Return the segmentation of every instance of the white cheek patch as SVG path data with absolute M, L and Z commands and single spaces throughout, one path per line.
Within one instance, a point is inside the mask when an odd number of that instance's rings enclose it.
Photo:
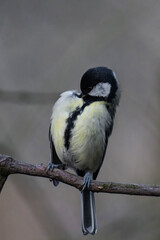
M 110 95 L 111 85 L 108 83 L 98 83 L 89 93 L 90 96 L 97 96 L 104 97 L 108 97 L 109 93 Z

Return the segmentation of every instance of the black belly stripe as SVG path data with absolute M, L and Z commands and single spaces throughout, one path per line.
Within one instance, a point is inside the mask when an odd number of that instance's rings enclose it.
M 71 136 L 72 129 L 74 128 L 75 124 L 75 122 L 78 116 L 81 115 L 85 108 L 87 106 L 91 104 L 91 102 L 86 102 L 81 106 L 83 107 L 78 107 L 74 110 L 76 111 L 71 112 L 69 116 L 66 121 L 67 124 L 64 135 L 64 144 L 67 150 L 69 149 Z
M 83 96 L 84 104 L 83 103 L 82 107 L 77 107 L 74 111 L 69 114 L 69 116 L 66 121 L 67 125 L 64 133 L 64 145 L 68 151 L 70 144 L 71 134 L 73 127 L 74 129 L 75 123 L 75 122 L 78 116 L 82 114 L 86 106 L 88 106 L 92 103 L 98 101 L 105 101 L 107 100 L 103 97 L 95 97 L 97 96 L 93 97 L 88 95 L 84 97 Z M 107 107 L 108 109 L 108 106 Z

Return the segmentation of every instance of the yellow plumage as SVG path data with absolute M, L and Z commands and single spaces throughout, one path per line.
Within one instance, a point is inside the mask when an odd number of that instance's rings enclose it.
M 74 162 L 75 168 L 81 169 L 85 169 L 95 172 L 99 165 L 102 160 L 102 159 L 105 148 L 105 130 L 107 126 L 107 119 L 111 117 L 110 116 L 107 111 L 105 102 L 101 101 L 102 102 L 94 102 L 85 108 L 82 114 L 78 116 L 73 132 L 70 144 L 70 151 L 74 157 Z
M 64 135 L 67 123 L 66 122 L 67 118 L 69 117 L 69 113 L 73 112 L 78 107 L 82 107 L 83 103 L 82 99 L 79 98 L 70 91 L 69 91 L 62 94 L 60 99 L 55 103 L 52 116 L 51 127 L 51 132 L 53 140 L 54 145 L 58 156 L 62 162 L 77 169 L 86 169 L 94 171 L 98 168 L 102 159 L 105 148 L 105 130 L 110 120 L 110 116 L 107 110 L 106 106 L 106 102 L 102 101 L 94 102 L 84 108 L 83 113 L 79 114 L 76 120 L 74 127 L 71 131 L 70 147 L 68 151 L 64 146 Z

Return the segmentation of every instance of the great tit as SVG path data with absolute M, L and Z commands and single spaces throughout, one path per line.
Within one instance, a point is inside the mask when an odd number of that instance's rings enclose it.
M 83 187 L 81 194 L 82 228 L 83 235 L 94 234 L 97 232 L 97 222 L 96 218 L 94 193 L 88 190 L 88 188 L 92 179 L 96 179 L 102 164 L 105 154 L 108 142 L 108 139 L 112 132 L 114 118 L 116 110 L 120 97 L 120 86 L 115 74 L 112 70 L 105 67 L 94 67 L 86 71 L 82 76 L 80 85 L 81 93 L 77 91 L 67 91 L 61 94 L 59 99 L 54 103 L 49 132 L 49 136 L 51 152 L 51 161 L 48 168 L 54 169 L 56 167 L 63 166 L 66 168 L 71 168 L 80 176 L 84 178 Z M 54 185 L 57 186 L 59 182 L 53 180 Z

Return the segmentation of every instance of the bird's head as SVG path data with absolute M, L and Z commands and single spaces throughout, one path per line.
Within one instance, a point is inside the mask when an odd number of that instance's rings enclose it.
M 120 90 L 119 83 L 114 72 L 112 70 L 105 67 L 94 67 L 96 68 L 91 68 L 84 73 L 81 79 L 81 83 L 80 85 L 83 97 L 96 97 L 103 98 L 109 103 L 116 105 L 118 105 L 120 96 Z

